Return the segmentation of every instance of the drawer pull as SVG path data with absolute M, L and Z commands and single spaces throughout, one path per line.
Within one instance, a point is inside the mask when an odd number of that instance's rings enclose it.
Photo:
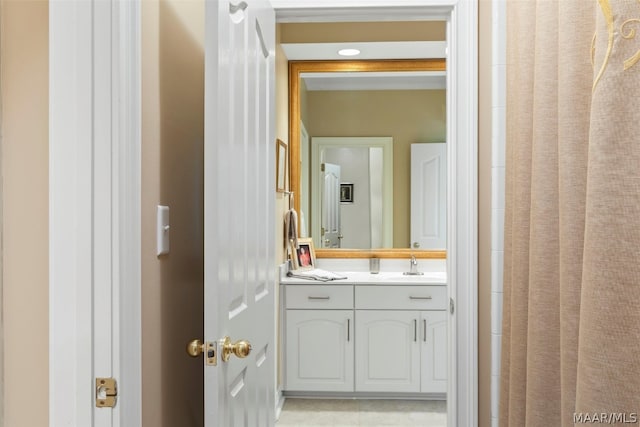
M 328 300 L 331 298 L 328 296 L 309 296 L 308 299 L 311 300 Z
M 432 298 L 432 296 L 410 296 L 408 297 L 412 300 L 431 300 Z

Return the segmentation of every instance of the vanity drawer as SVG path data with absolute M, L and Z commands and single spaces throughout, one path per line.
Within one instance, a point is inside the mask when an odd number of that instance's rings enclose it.
M 353 309 L 353 286 L 347 285 L 288 285 L 285 290 L 286 306 L 287 309 Z
M 356 309 L 399 310 L 447 310 L 447 290 L 446 286 L 409 286 L 395 285 L 393 286 L 357 286 L 355 292 L 355 301 Z

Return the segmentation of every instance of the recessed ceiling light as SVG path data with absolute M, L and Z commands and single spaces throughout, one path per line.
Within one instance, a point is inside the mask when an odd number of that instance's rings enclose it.
M 342 56 L 355 56 L 360 54 L 360 50 L 356 49 L 348 48 L 346 49 L 342 49 L 338 51 L 338 54 Z

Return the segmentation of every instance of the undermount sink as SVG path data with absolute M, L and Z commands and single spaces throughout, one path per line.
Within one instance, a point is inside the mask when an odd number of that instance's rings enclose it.
M 380 272 L 376 274 L 369 274 L 370 278 L 377 281 L 385 282 L 385 281 L 401 283 L 412 282 L 431 282 L 442 283 L 446 282 L 446 272 L 419 272 L 419 274 L 407 274 L 407 272 Z

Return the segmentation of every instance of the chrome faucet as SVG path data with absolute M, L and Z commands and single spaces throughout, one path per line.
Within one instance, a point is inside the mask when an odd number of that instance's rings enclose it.
M 411 254 L 410 265 L 410 271 L 403 274 L 408 275 L 421 275 L 424 273 L 418 272 L 417 268 L 418 264 L 415 255 Z
M 417 274 L 417 261 L 415 255 L 411 255 L 410 266 L 410 273 L 413 274 Z

